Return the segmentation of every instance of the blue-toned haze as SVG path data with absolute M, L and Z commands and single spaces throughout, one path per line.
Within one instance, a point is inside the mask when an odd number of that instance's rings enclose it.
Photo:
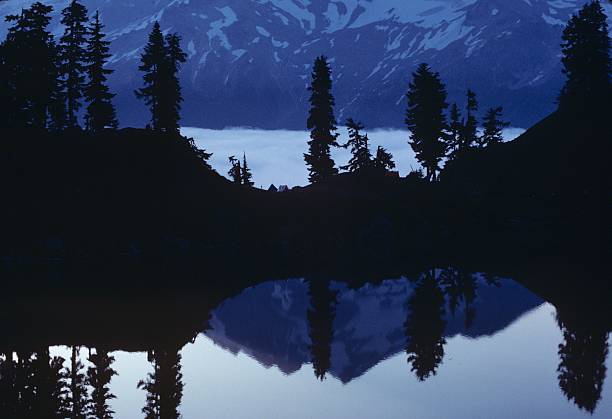
M 566 21 L 586 0 L 204 0 L 82 0 L 91 11 L 99 8 L 113 44 L 111 66 L 116 69 L 111 81 L 116 92 L 119 114 L 124 125 L 144 125 L 147 118 L 146 108 L 132 95 L 142 76 L 137 71 L 139 56 L 154 21 L 159 20 L 163 31 L 181 33 L 188 58 L 181 75 L 184 89 L 183 125 L 210 128 L 245 126 L 273 129 L 304 129 L 308 102 L 307 88 L 313 59 L 321 53 L 329 56 L 333 65 L 337 115 L 340 122 L 349 117 L 363 121 L 367 127 L 403 127 L 404 97 L 410 75 L 419 62 L 428 62 L 446 80 L 451 100 L 461 102 L 468 86 L 478 93 L 483 107 L 503 105 L 513 126 L 528 127 L 554 109 L 556 96 L 563 82 L 559 57 L 561 32 Z M 9 0 L 0 4 L 0 14 L 16 13 L 33 0 Z M 50 0 L 57 14 L 68 0 Z M 56 18 L 52 25 L 56 34 L 61 32 Z M 5 34 L 7 23 L 1 22 L 0 35 Z M 608 14 L 612 11 L 612 6 L 606 2 Z

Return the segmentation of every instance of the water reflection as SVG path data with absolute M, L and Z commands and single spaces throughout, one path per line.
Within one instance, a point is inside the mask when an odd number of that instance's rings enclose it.
M 212 310 L 205 309 L 198 316 L 199 324 L 190 336 L 204 336 L 219 347 L 234 354 L 245 353 L 263 366 L 290 376 L 305 368 L 312 368 L 311 380 L 349 384 L 400 353 L 408 364 L 402 375 L 411 374 L 422 386 L 431 383 L 434 395 L 441 382 L 434 380 L 445 371 L 448 356 L 445 351 L 449 342 L 457 336 L 463 336 L 478 345 L 492 339 L 527 313 L 541 306 L 545 302 L 516 281 L 453 268 L 429 270 L 411 278 L 404 277 L 371 284 L 351 285 L 324 277 L 263 282 L 217 302 Z M 49 346 L 37 347 L 2 341 L 0 347 L 0 418 L 95 418 L 106 419 L 126 416 L 115 412 L 115 400 L 123 395 L 112 387 L 117 375 L 123 372 L 114 365 L 117 346 L 80 347 L 74 342 L 60 351 L 62 356 L 54 355 Z M 601 401 L 606 372 L 609 328 L 606 321 L 580 318 L 575 307 L 560 305 L 556 311 L 556 324 L 563 338 L 558 346 L 556 375 L 561 392 L 582 411 L 593 414 Z M 190 333 L 173 333 L 173 325 L 157 324 L 160 329 L 157 340 L 147 345 L 147 359 L 151 369 L 132 384 L 143 396 L 139 409 L 145 419 L 190 417 L 181 412 L 186 383 L 182 373 L 195 365 L 182 363 L 182 351 L 193 339 L 184 339 Z M 496 365 L 498 375 L 513 374 L 502 365 Z M 461 385 L 470 385 L 467 377 L 451 377 Z M 235 381 L 241 380 L 240 371 L 226 372 Z M 203 356 L 199 363 L 213 362 Z M 187 324 L 198 323 L 191 319 L 184 319 Z M 456 412 L 454 417 L 468 417 Z
M 558 352 L 560 360 L 558 371 L 559 386 L 568 399 L 573 401 L 578 407 L 590 413 L 594 412 L 601 398 L 603 385 L 606 375 L 606 368 L 605 363 L 608 353 L 608 331 L 586 324 L 574 324 L 570 321 L 564 321 L 562 314 L 557 314 L 557 322 L 563 334 L 563 341 L 559 346 Z
M 423 381 L 435 373 L 444 356 L 444 345 L 446 341 L 443 335 L 446 327 L 446 322 L 444 318 L 444 309 L 445 297 L 433 270 L 424 274 L 417 284 L 412 295 L 409 299 L 408 306 L 410 314 L 405 324 L 406 341 L 407 341 L 406 351 L 409 363 L 418 380 Z M 454 293 L 453 297 L 449 299 L 449 304 L 453 301 L 452 310 L 454 311 L 456 302 Z

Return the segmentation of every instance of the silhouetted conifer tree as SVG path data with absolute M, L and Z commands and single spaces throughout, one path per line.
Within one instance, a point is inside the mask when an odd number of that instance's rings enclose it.
M 324 379 L 331 366 L 331 347 L 333 339 L 337 292 L 331 290 L 329 281 L 318 278 L 308 280 L 308 291 L 310 298 L 310 305 L 307 314 L 311 344 L 310 348 L 315 376 L 320 380 Z
M 444 346 L 446 342 L 443 336 L 446 325 L 444 318 L 444 306 L 445 302 L 444 295 L 435 278 L 435 271 L 425 273 L 419 281 L 408 303 L 409 317 L 405 324 L 405 330 L 407 341 L 406 351 L 411 368 L 418 380 L 423 381 L 435 373 L 444 356 Z
M 378 146 L 376 154 L 374 161 L 374 168 L 385 171 L 389 171 L 395 168 L 396 166 L 393 160 L 392 154 L 386 151 L 382 146 Z
M 454 160 L 462 151 L 462 138 L 463 124 L 461 120 L 461 114 L 456 103 L 453 103 L 450 110 L 447 143 L 447 154 L 450 160 Z
M 160 100 L 160 128 L 166 132 L 179 132 L 179 126 L 181 103 L 183 100 L 178 74 L 181 64 L 186 61 L 186 55 L 182 50 L 180 46 L 180 36 L 176 33 L 167 35 L 165 39 L 166 49 L 166 54 L 162 82 L 163 82 Z
M 90 26 L 86 52 L 87 52 L 87 63 L 86 70 L 88 77 L 84 92 L 87 105 L 86 113 L 85 117 L 86 129 L 92 132 L 99 132 L 106 128 L 111 128 L 115 129 L 118 125 L 116 117 L 116 112 L 111 100 L 115 95 L 111 93 L 107 85 L 107 77 L 114 71 L 104 67 L 110 57 L 109 48 L 110 42 L 105 40 L 105 35 L 102 31 L 104 26 L 100 22 L 98 10 Z
M 70 362 L 70 366 L 67 371 L 67 376 L 69 379 L 69 391 L 67 399 L 69 412 L 68 416 L 72 419 L 85 419 L 87 414 L 88 392 L 84 371 L 84 366 L 80 360 L 79 355 L 79 347 L 73 346 L 72 349 Z
M 164 87 L 163 76 L 166 57 L 166 48 L 164 36 L 161 31 L 159 23 L 155 22 L 152 30 L 149 35 L 148 41 L 141 56 L 141 64 L 138 69 L 144 73 L 143 80 L 144 86 L 135 92 L 136 96 L 144 100 L 145 104 L 149 107 L 151 114 L 150 127 L 155 130 L 161 129 L 160 121 L 161 117 L 160 101 Z
M 478 143 L 479 147 L 486 147 L 503 142 L 503 129 L 511 124 L 501 120 L 503 109 L 502 107 L 488 109 L 483 119 L 483 132 L 479 139 Z
M 408 105 L 405 122 L 410 132 L 410 144 L 418 160 L 426 170 L 426 178 L 430 181 L 436 181 L 437 173 L 440 169 L 439 164 L 445 154 L 444 131 L 446 127 L 446 119 L 443 111 L 449 106 L 446 102 L 447 93 L 438 73 L 433 72 L 427 64 L 421 64 L 413 75 L 413 79 L 409 86 L 407 95 Z
M 467 98 L 466 119 L 461 133 L 460 152 L 464 152 L 473 148 L 477 145 L 478 137 L 478 121 L 476 117 L 476 114 L 478 110 L 478 104 L 475 92 L 469 89 L 467 91 Z
M 304 157 L 309 173 L 309 181 L 314 184 L 338 173 L 330 154 L 331 147 L 337 145 L 336 122 L 334 114 L 334 99 L 332 93 L 332 86 L 331 71 L 326 57 L 320 56 L 314 62 L 311 85 L 309 89 L 311 95 L 309 100 L 311 105 L 306 127 L 310 130 L 309 152 Z
M 242 185 L 242 171 L 240 161 L 233 156 L 229 156 L 229 161 L 231 166 L 229 172 L 228 170 L 228 174 L 232 180 L 235 184 Z
M 88 60 L 86 46 L 88 32 L 87 23 L 87 8 L 76 0 L 72 0 L 69 4 L 62 12 L 62 17 L 61 22 L 65 28 L 64 33 L 59 42 L 61 54 L 61 74 L 65 85 L 67 128 L 74 128 L 78 126 L 78 112 L 81 106 L 81 101 L 85 87 L 85 66 Z
M 32 407 L 32 417 L 37 418 L 62 419 L 70 415 L 67 409 L 66 396 L 68 392 L 65 373 L 63 369 L 64 358 L 60 357 L 55 357 L 51 358 L 48 348 L 46 348 L 36 352 L 34 357 L 31 362 L 32 371 L 31 378 L 31 384 L 34 388 L 35 398 Z
M 165 38 L 161 31 L 159 23 L 155 22 L 147 44 L 141 57 L 141 64 L 138 69 L 143 72 L 144 87 L 136 91 L 136 96 L 143 99 L 151 112 L 151 120 L 150 125 L 152 129 L 167 132 L 178 133 L 179 129 L 180 110 L 182 99 L 180 84 L 178 73 L 181 63 L 186 62 L 186 55 L 180 47 L 180 37 L 176 34 L 169 34 Z
M 58 85 L 57 48 L 52 36 L 47 29 L 53 8 L 36 1 L 28 9 L 23 9 L 20 15 L 13 15 L 7 16 L 6 20 L 14 24 L 8 29 L 6 40 L 3 45 L 5 72 L 8 77 L 5 87 L 10 91 L 7 108 L 9 112 L 8 121 L 12 126 L 28 126 L 45 129 L 49 126 L 51 118 L 58 115 L 51 115 L 51 109 L 58 97 Z M 55 105 L 56 110 L 61 108 Z
M 370 151 L 368 142 L 369 142 L 367 135 L 362 135 L 361 130 L 365 127 L 360 122 L 356 122 L 351 118 L 346 119 L 346 124 L 349 135 L 349 139 L 346 144 L 342 145 L 342 147 L 346 148 L 350 147 L 352 156 L 347 166 L 342 166 L 342 169 L 352 172 L 370 167 L 372 164 L 372 156 Z
M 559 352 L 560 362 L 557 370 L 560 388 L 569 400 L 573 401 L 578 407 L 592 414 L 595 410 L 600 399 L 607 370 L 605 363 L 608 353 L 607 331 L 599 329 L 590 325 L 578 325 L 573 321 L 564 321 L 559 311 L 556 319 L 563 334 L 564 342 L 559 345 Z
M 112 377 L 118 374 L 111 366 L 114 361 L 114 357 L 109 355 L 106 351 L 96 349 L 96 353 L 89 356 L 89 360 L 92 365 L 87 371 L 87 384 L 92 388 L 91 397 L 88 406 L 88 414 L 90 419 L 112 419 L 114 414 L 109 405 L 110 400 L 116 397 L 112 394 L 109 387 Z
M 180 416 L 178 409 L 181 403 L 183 388 L 182 376 L 180 363 L 181 357 L 177 350 L 160 349 L 153 350 L 149 354 L 149 358 L 153 365 L 154 369 L 153 373 L 149 373 L 147 379 L 143 380 L 138 383 L 138 388 L 144 389 L 147 393 L 145 406 L 142 410 L 146 419 L 178 419 Z
M 611 44 L 606 15 L 600 2 L 596 0 L 586 3 L 579 12 L 570 19 L 563 33 L 562 52 L 563 71 L 566 76 L 566 82 L 560 94 L 559 101 L 560 109 L 575 111 L 585 110 L 589 112 L 598 111 L 609 112 L 612 94 L 611 78 L 612 74 L 612 62 L 610 54 L 610 48 Z
M 252 180 L 252 174 L 247 164 L 246 155 L 247 154 L 243 153 L 243 161 L 241 169 L 241 177 L 242 185 L 249 187 L 251 187 L 255 184 Z

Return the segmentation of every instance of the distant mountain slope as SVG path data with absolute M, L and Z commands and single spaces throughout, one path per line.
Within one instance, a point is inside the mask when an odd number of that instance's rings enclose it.
M 252 126 L 267 128 L 304 128 L 308 96 L 307 87 L 312 59 L 322 53 L 333 61 L 338 118 L 355 117 L 371 127 L 402 126 L 405 103 L 403 97 L 411 72 L 419 62 L 429 62 L 445 79 L 452 100 L 461 102 L 466 88 L 471 87 L 479 93 L 483 106 L 503 104 L 513 125 L 527 127 L 553 110 L 556 96 L 562 82 L 559 53 L 561 31 L 567 19 L 585 0 L 256 0 L 212 0 L 208 1 L 162 0 L 147 2 L 128 0 L 83 0 L 90 10 L 99 9 L 112 40 L 112 66 L 117 70 L 112 79 L 123 124 L 144 124 L 146 117 L 145 107 L 136 101 L 132 92 L 139 84 L 138 59 L 153 21 L 160 20 L 163 31 L 180 31 L 189 58 L 182 72 L 185 99 L 183 124 L 203 127 Z M 10 0 L 0 5 L 0 15 L 12 14 L 33 1 Z M 57 14 L 68 0 L 50 0 Z M 0 33 L 4 34 L 8 24 L 1 22 Z
M 246 290 L 239 295 L 222 303 L 213 313 L 210 324 L 212 329 L 205 333 L 217 344 L 235 353 L 244 352 L 267 367 L 275 366 L 287 374 L 297 371 L 303 364 L 311 362 L 309 333 L 306 313 L 310 303 L 306 281 L 296 280 L 267 282 Z M 332 344 L 331 374 L 344 382 L 348 382 L 360 376 L 379 362 L 404 350 L 406 345 L 404 325 L 408 316 L 407 302 L 413 292 L 414 285 L 406 279 L 384 281 L 377 285 L 367 285 L 357 290 L 347 289 L 344 284 L 334 283 L 333 288 L 339 290 L 334 323 L 334 336 Z M 466 328 L 462 305 L 458 307 L 454 315 L 446 309 L 447 326 L 444 334 L 449 337 L 459 334 L 474 337 L 493 334 L 506 327 L 527 311 L 537 307 L 543 301 L 512 280 L 502 280 L 499 287 L 488 285 L 480 279 L 474 305 L 476 314 L 471 328 Z

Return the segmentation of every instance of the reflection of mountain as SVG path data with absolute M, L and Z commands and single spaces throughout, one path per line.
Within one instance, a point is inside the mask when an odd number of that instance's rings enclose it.
M 214 311 L 211 323 L 212 330 L 205 332 L 215 343 L 235 353 L 243 352 L 251 356 L 266 367 L 275 366 L 287 374 L 297 371 L 302 365 L 311 361 L 307 317 L 309 302 L 307 282 L 296 280 L 268 282 L 246 290 L 236 297 L 226 300 Z M 345 383 L 357 378 L 381 361 L 405 349 L 404 324 L 407 317 L 407 301 L 415 286 L 406 279 L 384 281 L 376 285 L 366 285 L 359 289 L 350 289 L 344 284 L 332 282 L 332 287 L 338 290 L 330 373 Z M 469 329 L 465 329 L 464 306 L 459 304 L 453 316 L 446 308 L 447 325 L 444 336 L 450 337 L 460 334 L 474 338 L 485 335 L 491 335 L 506 327 L 524 313 L 542 303 L 540 299 L 512 280 L 501 280 L 499 286 L 489 285 L 478 279 L 476 295 L 473 305 L 476 315 Z

